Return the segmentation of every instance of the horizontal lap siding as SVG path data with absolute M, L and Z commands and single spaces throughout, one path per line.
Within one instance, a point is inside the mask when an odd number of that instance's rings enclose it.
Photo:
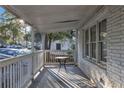
M 123 68 L 122 70 L 123 65 L 121 64 L 124 64 L 124 57 L 123 59 L 124 53 L 124 48 L 123 50 L 124 44 L 124 27 L 121 25 L 124 24 L 124 18 L 121 16 L 124 16 L 122 9 L 124 8 L 123 6 L 118 6 L 120 7 L 115 6 L 113 7 L 111 7 L 110 12 L 108 19 L 108 24 L 107 28 L 108 32 L 108 50 L 109 50 L 108 54 L 109 58 L 108 59 L 107 74 L 111 80 L 113 84 L 113 87 L 124 87 L 122 86 L 124 82 L 123 82 L 122 78 L 123 80 L 124 76 L 123 77 L 122 72 Z
M 123 81 L 124 77 L 124 6 L 106 6 L 102 9 L 92 18 L 84 25 L 84 29 L 85 28 L 91 25 L 91 23 L 98 21 L 100 20 L 98 19 L 101 15 L 104 19 L 104 14 L 107 14 L 107 34 L 108 32 L 107 36 L 106 41 L 107 39 L 107 66 L 106 73 L 104 72 L 101 74 L 105 74 L 105 78 L 106 76 L 109 80 L 109 82 L 106 80 L 105 82 L 110 84 L 111 82 L 111 86 L 114 87 L 124 87 L 124 79 Z M 88 65 L 85 65 L 85 67 L 82 65 L 80 65 L 80 69 L 81 67 L 87 75 L 88 69 L 89 68 L 91 70 L 95 69 L 93 68 L 95 66 L 91 65 L 93 66 L 86 64 Z M 80 64 L 83 64 L 87 62 L 84 61 L 86 59 L 82 59 L 84 60 L 82 61 L 80 59 Z M 93 73 L 96 74 L 98 71 L 99 67 L 96 69 L 97 71 L 93 70 L 95 71 Z M 88 75 L 90 74 L 91 78 L 92 77 L 91 75 L 92 73 L 88 73 Z M 98 75 L 96 76 L 95 74 L 94 76 L 96 79 Z M 86 70 L 87 68 L 87 72 Z

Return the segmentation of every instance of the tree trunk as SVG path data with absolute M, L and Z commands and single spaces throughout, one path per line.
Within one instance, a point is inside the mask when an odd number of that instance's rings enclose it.
M 48 34 L 46 34 L 45 37 L 45 48 L 46 50 L 50 50 L 51 48 L 51 42 L 52 40 L 48 38 Z
M 48 48 L 50 51 L 51 47 L 51 39 L 49 39 Z
M 48 34 L 45 34 L 45 50 L 49 50 L 49 43 Z M 46 52 L 47 59 L 46 60 L 48 63 L 50 60 L 50 52 L 48 52 L 50 51 Z
M 14 41 L 15 37 L 13 32 L 13 36 L 12 39 L 15 44 L 15 39 Z

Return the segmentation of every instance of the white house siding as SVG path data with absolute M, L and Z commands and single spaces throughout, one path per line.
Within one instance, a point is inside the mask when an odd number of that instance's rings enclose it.
M 80 31 L 79 29 L 78 45 L 78 58 L 79 66 L 82 70 L 89 78 L 97 83 L 98 87 L 124 87 L 124 6 L 105 6 L 97 12 L 82 28 Z M 84 38 L 84 34 L 83 29 L 84 29 L 90 26 L 98 21 L 103 20 L 105 17 L 107 20 L 107 32 L 108 34 L 106 39 L 107 41 L 107 68 L 105 69 L 103 69 L 96 65 L 88 61 L 84 58 L 84 51 L 85 51 L 83 47 L 85 45 L 83 44 Z M 100 81 L 101 78 L 105 83 L 103 85 Z M 81 33 L 83 34 L 80 34 Z
M 57 40 L 51 43 L 51 50 L 56 50 L 56 44 L 59 43 L 61 44 L 61 50 L 67 50 L 71 48 L 71 44 L 70 44 L 69 40 L 63 40 L 65 41 Z

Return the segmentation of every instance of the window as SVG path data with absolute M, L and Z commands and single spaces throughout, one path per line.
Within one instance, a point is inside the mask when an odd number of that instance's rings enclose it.
M 96 25 L 94 25 L 94 26 L 90 28 L 90 33 L 91 39 L 90 37 L 91 41 L 90 39 L 91 43 L 90 41 L 91 45 L 90 43 L 91 47 L 90 45 L 91 51 L 91 58 L 96 58 Z
M 107 34 L 106 29 L 106 22 L 107 24 L 106 20 L 106 19 L 102 21 L 99 23 L 99 49 L 100 61 L 102 61 L 106 62 L 107 51 L 106 40 L 105 39 Z
M 61 50 L 61 44 L 60 43 L 56 43 L 56 50 Z
M 89 30 L 86 30 L 85 35 L 85 45 L 86 43 L 85 48 L 86 52 L 85 53 L 86 56 L 89 56 Z
M 100 42 L 99 45 L 100 49 L 99 47 L 100 60 L 101 61 L 107 62 L 106 61 L 107 52 L 106 47 L 106 42 Z
M 93 61 L 91 62 L 98 61 L 96 62 L 100 63 L 108 61 L 106 60 L 107 52 L 107 45 L 106 40 L 107 32 L 106 30 L 107 20 L 105 19 L 103 20 L 96 25 L 91 26 L 90 29 L 85 31 L 85 56 L 89 59 Z

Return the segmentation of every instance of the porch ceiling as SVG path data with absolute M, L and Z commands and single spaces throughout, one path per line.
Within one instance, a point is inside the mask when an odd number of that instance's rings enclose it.
M 64 5 L 60 5 L 62 6 L 58 5 L 59 6 L 54 5 L 42 5 L 38 6 L 34 5 L 13 5 L 15 6 L 11 6 L 12 10 L 18 15 L 25 20 L 36 27 L 38 31 L 43 32 L 65 31 L 70 30 L 76 28 L 81 24 L 84 24 L 89 18 L 90 17 L 102 6 L 97 6 L 89 5 L 91 6 L 85 5 L 66 5 L 68 6 Z

